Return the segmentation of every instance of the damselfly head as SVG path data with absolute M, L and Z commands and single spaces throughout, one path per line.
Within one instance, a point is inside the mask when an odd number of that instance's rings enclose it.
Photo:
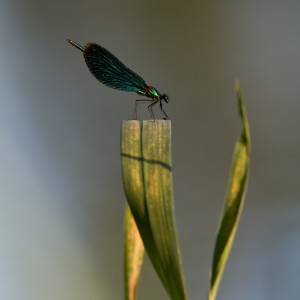
M 169 96 L 167 94 L 163 94 L 161 97 L 161 100 L 164 100 L 167 104 L 169 101 Z

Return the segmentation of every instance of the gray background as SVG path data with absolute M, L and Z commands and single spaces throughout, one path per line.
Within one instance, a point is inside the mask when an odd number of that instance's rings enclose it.
M 113 90 L 98 83 L 87 70 L 81 53 L 66 43 L 66 37 L 81 43 L 96 42 L 106 47 L 150 83 L 171 96 L 166 109 L 172 120 L 173 134 L 173 163 L 177 222 L 188 289 L 191 299 L 205 299 L 208 288 L 208 276 L 216 230 L 223 202 L 234 143 L 241 130 L 234 90 L 235 79 L 240 79 L 245 97 L 252 132 L 251 175 L 245 208 L 235 242 L 219 293 L 219 300 L 300 299 L 300 261 L 299 174 L 300 46 L 300 1 L 135 1 L 70 1 L 2 0 L 0 4 L 0 90 L 0 298 L 7 300 L 87 300 L 123 298 L 122 265 L 124 194 L 122 188 L 119 152 L 119 132 L 121 120 L 131 118 L 136 95 Z M 147 259 L 142 274 L 139 299 L 168 299 Z

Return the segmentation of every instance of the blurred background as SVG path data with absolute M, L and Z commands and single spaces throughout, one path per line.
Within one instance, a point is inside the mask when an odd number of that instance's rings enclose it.
M 300 86 L 300 1 L 228 1 L 224 2 L 202 1 L 72 1 L 2 0 L 0 6 L 0 91 L 0 298 L 7 300 L 72 300 L 123 299 L 123 217 L 125 201 L 121 178 L 119 146 L 121 120 L 131 118 L 137 95 L 113 90 L 98 83 L 89 72 L 79 51 L 67 44 L 66 37 L 81 43 L 95 42 L 104 46 L 147 81 L 171 97 L 166 109 L 172 121 L 173 163 L 177 224 L 190 299 L 205 299 L 208 291 L 208 277 L 215 237 L 224 198 L 234 144 L 241 130 L 234 87 L 236 78 L 240 80 L 245 97 L 252 137 L 251 168 L 248 194 L 239 229 L 219 292 L 219 300 L 299 299 L 300 291 L 300 201 L 300 142 L 299 138 Z M 168 299 L 147 258 L 142 272 L 139 300 Z M 139 109 L 140 118 L 148 117 L 146 107 Z M 162 117 L 157 109 L 156 116 Z

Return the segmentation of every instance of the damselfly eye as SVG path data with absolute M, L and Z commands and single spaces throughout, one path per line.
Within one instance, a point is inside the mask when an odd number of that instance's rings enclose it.
M 167 104 L 169 101 L 169 96 L 167 94 L 163 94 L 162 97 L 162 98 Z

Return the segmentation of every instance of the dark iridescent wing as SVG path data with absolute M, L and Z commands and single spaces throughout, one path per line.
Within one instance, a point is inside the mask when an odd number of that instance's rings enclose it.
M 90 71 L 99 81 L 108 86 L 112 88 L 124 91 L 133 92 L 138 92 L 146 90 L 148 87 L 144 80 L 138 75 L 134 72 L 128 68 L 117 58 L 111 53 L 107 50 L 101 46 L 93 43 L 89 43 L 85 45 L 83 52 L 86 63 Z

